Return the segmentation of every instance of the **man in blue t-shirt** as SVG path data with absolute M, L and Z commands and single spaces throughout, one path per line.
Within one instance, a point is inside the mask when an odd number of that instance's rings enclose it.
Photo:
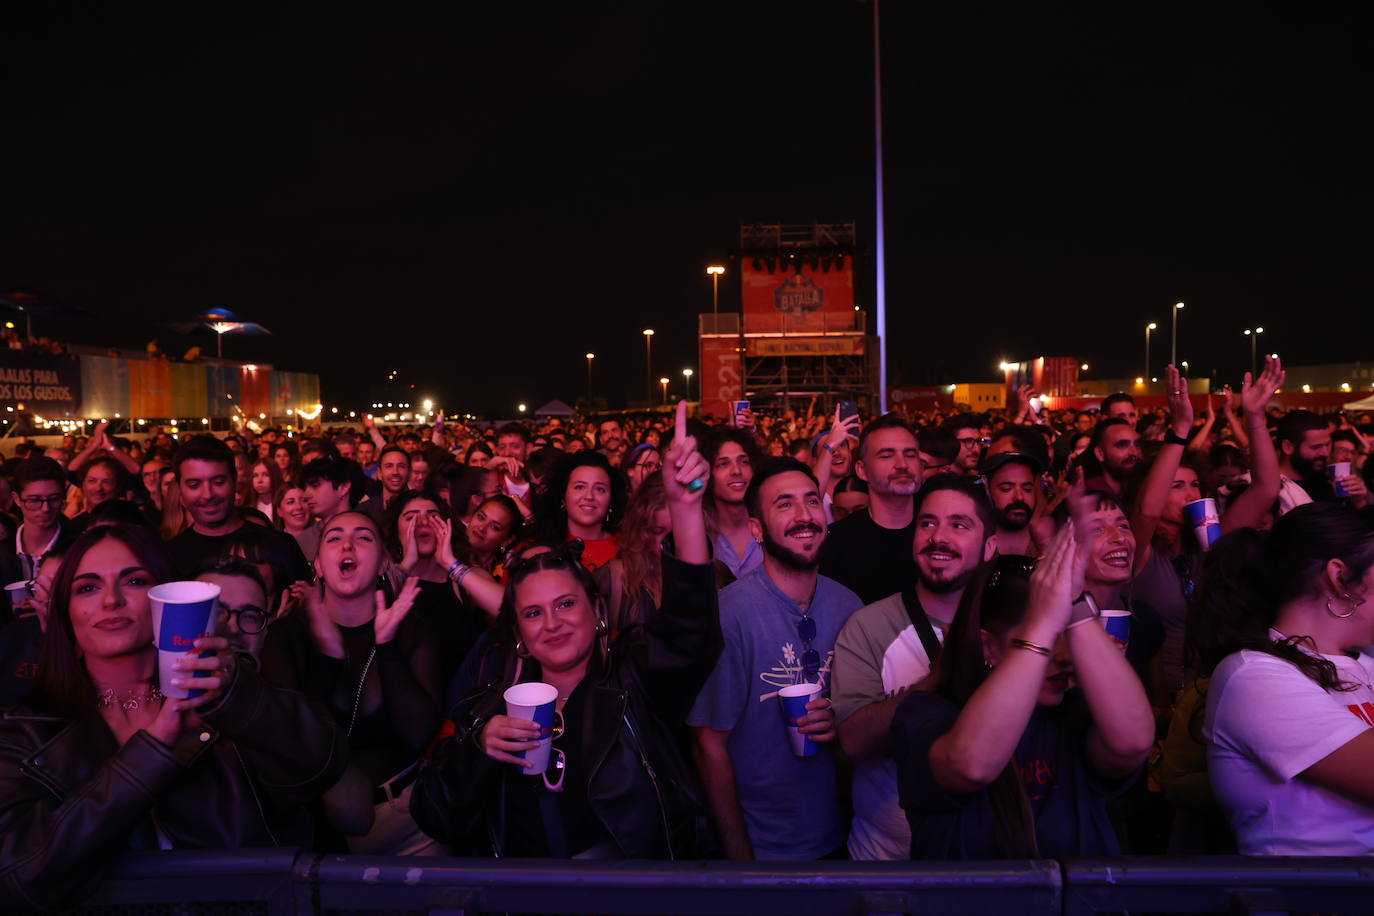
M 807 466 L 792 458 L 774 458 L 758 466 L 745 497 L 752 535 L 764 544 L 763 564 L 721 592 L 720 613 L 725 649 L 690 714 L 697 761 L 710 807 L 728 856 L 734 859 L 815 859 L 844 854 L 845 824 L 839 814 L 835 757 L 828 746 L 809 758 L 792 755 L 777 690 L 806 681 L 828 686 L 832 648 L 842 626 L 863 603 L 852 591 L 817 573 L 820 546 L 826 537 L 825 515 L 816 479 Z M 798 724 L 813 742 L 834 742 L 834 716 L 829 699 L 819 694 Z

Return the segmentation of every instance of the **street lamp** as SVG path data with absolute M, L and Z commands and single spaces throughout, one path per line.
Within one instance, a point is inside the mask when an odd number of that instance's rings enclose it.
M 653 329 L 647 328 L 642 332 L 646 340 L 646 401 L 651 403 L 652 395 L 652 338 L 655 333 Z
M 1150 371 L 1150 355 L 1151 333 L 1158 328 L 1156 322 L 1150 322 L 1145 329 L 1145 370 L 1144 375 L 1149 377 Z
M 587 361 L 587 394 L 588 408 L 591 409 L 592 393 L 592 362 L 595 357 L 595 353 L 589 352 L 584 355 Z
M 685 388 L 686 398 L 689 402 L 691 399 L 691 378 L 693 374 L 693 370 L 690 368 L 685 368 L 681 371 L 685 378 Z
M 660 377 L 659 382 L 662 388 L 662 393 L 663 403 L 666 404 L 668 399 L 667 395 L 668 387 L 670 381 L 668 377 Z
M 1252 330 L 1247 328 L 1244 332 L 1245 336 L 1250 337 L 1251 351 L 1251 374 L 1253 379 L 1258 378 L 1257 367 L 1257 354 L 1256 352 L 1258 336 L 1264 332 L 1263 327 L 1257 327 Z
M 719 278 L 725 271 L 725 267 L 718 265 L 711 265 L 706 268 L 706 273 L 712 277 L 713 285 L 713 314 L 718 314 L 718 284 Z
M 1176 347 L 1177 343 L 1177 326 L 1178 312 L 1182 310 L 1186 305 L 1182 302 L 1177 302 L 1172 312 L 1171 356 L 1170 365 L 1177 365 Z

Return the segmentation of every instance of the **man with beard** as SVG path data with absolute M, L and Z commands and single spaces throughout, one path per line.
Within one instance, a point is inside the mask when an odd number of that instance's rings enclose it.
M 1087 482 L 1087 488 L 1109 492 L 1118 498 L 1122 495 L 1125 482 L 1141 461 L 1140 437 L 1135 428 L 1123 418 L 1109 418 L 1100 422 L 1095 431 L 1093 453 L 1101 468 L 1101 474 L 1090 477 Z
M 986 419 L 976 414 L 961 414 L 947 418 L 941 426 L 953 435 L 961 448 L 951 468 L 953 472 L 969 477 L 977 477 L 986 448 L 990 443 L 984 432 Z
M 1038 557 L 1055 532 L 1052 519 L 1042 519 L 1034 524 L 1039 482 L 1043 469 L 1041 462 L 1032 455 L 1021 452 L 1009 451 L 992 455 L 985 461 L 984 471 L 988 494 L 996 516 L 996 533 L 999 553 Z
M 855 764 L 853 788 L 854 815 L 847 848 L 853 859 L 907 859 L 910 855 L 910 827 L 898 801 L 896 765 L 891 756 L 889 733 L 894 714 L 908 691 L 928 674 L 966 587 L 981 564 L 991 559 L 998 549 L 993 510 L 981 485 L 965 477 L 945 473 L 929 480 L 915 498 L 915 577 L 898 592 L 855 612 L 836 639 L 832 695 L 842 748 Z
M 618 420 L 610 419 L 601 422 L 597 429 L 597 438 L 598 448 L 608 459 L 613 467 L 619 467 L 625 450 L 624 432 Z
M 769 459 L 756 468 L 746 499 L 753 535 L 765 545 L 762 565 L 720 592 L 720 620 L 724 644 L 722 654 L 687 719 L 693 730 L 696 760 L 711 811 L 730 859 L 816 859 L 843 856 L 844 826 L 840 819 L 836 759 L 827 746 L 811 757 L 793 756 L 776 693 L 781 687 L 804 683 L 827 684 L 834 640 L 847 619 L 862 603 L 852 591 L 818 573 L 819 551 L 827 533 L 819 484 L 805 463 L 782 457 Z M 834 741 L 834 720 L 829 700 L 817 693 L 796 725 L 814 742 Z
M 357 505 L 358 511 L 365 513 L 380 525 L 386 508 L 392 499 L 406 489 L 410 478 L 411 455 L 398 445 L 388 445 L 382 451 L 379 458 L 377 478 L 381 485 L 381 493 L 373 495 Z
M 236 483 L 234 453 L 220 440 L 210 435 L 199 435 L 187 439 L 178 449 L 173 458 L 182 503 L 192 520 L 192 525 L 168 542 L 168 550 L 177 574 L 183 578 L 191 578 L 223 556 L 234 534 L 246 524 L 234 510 Z M 292 582 L 308 578 L 309 566 L 300 548 L 293 537 L 267 528 L 263 536 L 284 541 L 277 547 L 291 555 Z
M 1104 417 L 1120 419 L 1125 421 L 1134 427 L 1138 421 L 1138 415 L 1136 406 L 1132 396 L 1123 392 L 1117 392 L 1104 399 L 1101 405 L 1101 411 Z
M 821 551 L 820 572 L 856 592 L 866 605 L 901 590 L 914 579 L 915 571 L 912 549 L 914 534 L 913 498 L 920 485 L 922 468 L 917 439 L 905 422 L 897 414 L 888 414 L 871 423 L 861 434 L 854 470 L 869 486 L 868 510 L 857 510 L 832 526 Z
M 1340 498 L 1327 473 L 1331 436 L 1329 425 L 1323 418 L 1307 410 L 1291 410 L 1279 421 L 1277 432 L 1280 454 L 1280 514 L 1284 514 L 1300 505 L 1316 501 L 1333 501 Z M 1337 481 L 1356 508 L 1366 506 L 1368 495 L 1367 487 L 1358 475 L 1353 474 Z

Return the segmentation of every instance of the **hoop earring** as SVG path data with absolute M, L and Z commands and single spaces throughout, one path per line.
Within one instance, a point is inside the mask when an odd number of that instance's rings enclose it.
M 1328 597 L 1325 602 L 1327 613 L 1336 619 L 1347 619 L 1353 616 L 1365 600 L 1352 598 L 1349 594 L 1344 594 L 1342 597 L 1351 603 L 1350 610 L 1344 614 L 1339 614 L 1334 611 L 1332 607 L 1333 597 Z
M 516 656 L 523 659 L 531 657 L 523 641 L 518 639 L 515 644 L 514 648 Z

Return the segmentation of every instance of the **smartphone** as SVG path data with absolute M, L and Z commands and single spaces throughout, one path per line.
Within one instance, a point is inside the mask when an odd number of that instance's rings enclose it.
M 857 402 L 852 400 L 844 400 L 840 402 L 840 419 L 844 420 L 852 416 L 857 416 L 859 412 Z

